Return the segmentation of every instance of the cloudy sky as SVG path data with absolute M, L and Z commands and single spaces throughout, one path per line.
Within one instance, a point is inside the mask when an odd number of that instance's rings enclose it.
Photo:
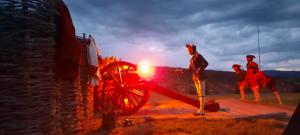
M 117 0 L 65 0 L 70 11 L 75 25 L 77 34 L 87 33 L 94 36 L 104 56 L 111 55 L 117 56 L 123 60 L 136 63 L 144 59 L 151 61 L 154 65 L 165 66 L 187 67 L 189 58 L 185 48 L 185 43 L 193 43 L 197 45 L 197 50 L 208 60 L 209 64 L 208 69 L 217 70 L 231 70 L 232 63 L 241 63 L 245 68 L 245 55 L 250 54 L 258 55 L 258 39 L 257 26 L 259 24 L 261 53 L 261 65 L 263 70 L 277 69 L 278 70 L 296 70 L 300 71 L 300 4 L 299 0 L 253 0 L 249 1 L 237 0 Z

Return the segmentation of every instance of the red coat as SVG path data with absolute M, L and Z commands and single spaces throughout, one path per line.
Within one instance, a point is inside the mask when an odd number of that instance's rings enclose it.
M 236 74 L 236 79 L 238 83 L 240 83 L 244 81 L 245 80 L 246 72 L 247 71 L 245 71 L 241 69 L 237 71 Z
M 249 83 L 250 87 L 258 86 L 262 87 L 263 85 L 263 87 L 268 85 L 269 83 L 273 82 L 271 78 L 271 77 L 266 76 L 262 71 L 259 71 L 255 74 L 251 73 L 247 73 L 246 77 L 246 81 Z
M 246 64 L 247 71 L 249 71 L 249 68 L 252 67 L 256 67 L 258 71 L 259 69 L 259 67 L 257 63 L 253 61 L 249 62 Z

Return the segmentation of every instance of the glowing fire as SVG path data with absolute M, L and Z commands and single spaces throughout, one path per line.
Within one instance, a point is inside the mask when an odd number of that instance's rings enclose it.
M 146 74 L 150 72 L 150 66 L 149 62 L 145 61 L 144 61 L 140 63 L 139 68 L 141 72 Z
M 150 78 L 154 75 L 154 69 L 150 64 L 148 61 L 143 61 L 139 63 L 138 66 L 138 72 L 139 76 L 145 79 L 149 79 Z
M 129 108 L 127 107 L 129 107 L 129 103 L 128 98 L 124 98 L 125 107 Z

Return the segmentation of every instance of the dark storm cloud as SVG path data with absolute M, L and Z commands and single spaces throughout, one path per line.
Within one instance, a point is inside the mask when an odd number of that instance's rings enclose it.
M 204 54 L 211 63 L 209 68 L 213 69 L 228 70 L 231 63 L 243 63 L 245 54 L 257 54 L 257 23 L 260 28 L 261 47 L 264 65 L 272 65 L 265 68 L 268 69 L 276 69 L 276 64 L 272 64 L 278 62 L 291 60 L 293 62 L 300 58 L 299 52 L 300 26 L 300 3 L 295 0 L 254 0 L 250 1 L 232 0 L 171 0 L 173 1 L 151 0 L 144 1 L 138 0 L 119 1 L 95 0 L 88 1 L 80 0 L 73 1 L 69 0 L 66 2 L 70 9 L 76 28 L 79 33 L 86 32 L 93 34 L 101 44 L 104 52 L 110 52 L 119 56 L 134 60 L 134 58 L 129 58 L 128 53 L 133 53 L 130 51 L 144 51 L 145 55 L 148 49 L 152 53 L 158 57 L 163 57 L 165 63 L 159 63 L 160 65 L 177 66 L 185 66 L 187 62 L 188 58 L 184 49 L 184 44 L 188 42 L 196 43 L 200 52 Z M 175 61 L 171 60 L 175 57 L 179 58 Z M 229 64 L 225 68 L 223 64 Z

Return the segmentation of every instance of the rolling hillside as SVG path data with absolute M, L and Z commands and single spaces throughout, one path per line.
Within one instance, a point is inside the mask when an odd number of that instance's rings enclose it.
M 191 79 L 192 73 L 185 69 L 181 72 L 177 72 L 177 68 L 171 67 L 156 67 L 156 75 L 153 80 L 162 86 L 167 88 L 181 92 L 194 94 L 195 90 L 194 85 Z M 208 78 L 206 85 L 207 90 L 207 94 L 217 94 L 236 93 L 240 93 L 236 85 L 235 78 L 235 72 L 220 71 L 208 70 L 206 73 Z M 300 92 L 300 72 L 292 71 L 294 72 L 278 71 L 266 71 L 266 75 L 267 74 L 271 76 L 275 79 L 277 83 L 277 87 L 280 92 Z

